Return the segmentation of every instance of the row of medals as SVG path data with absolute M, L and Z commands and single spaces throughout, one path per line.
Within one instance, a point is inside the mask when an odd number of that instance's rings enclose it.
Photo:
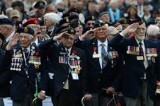
M 10 70 L 19 71 L 21 71 L 21 67 L 23 63 L 23 59 L 24 61 L 23 56 L 21 50 L 20 50 L 16 52 L 16 49 L 14 49 L 13 52 L 14 52 L 13 56 Z M 30 64 L 36 64 L 34 63 L 39 64 L 40 64 L 40 60 L 38 59 L 34 56 L 33 56 L 35 52 L 35 48 L 33 45 L 31 48 L 31 56 L 28 58 L 30 58 L 29 61 Z

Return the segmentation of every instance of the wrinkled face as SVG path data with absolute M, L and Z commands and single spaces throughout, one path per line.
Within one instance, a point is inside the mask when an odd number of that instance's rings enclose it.
M 45 19 L 45 21 L 44 19 L 45 25 L 47 28 L 53 26 L 55 24 L 50 20 Z
M 95 35 L 97 39 L 101 40 L 105 40 L 107 37 L 107 29 L 105 25 L 101 26 L 103 27 L 98 27 L 95 31 Z
M 32 42 L 34 38 L 33 37 L 33 36 L 27 33 L 20 33 L 19 38 L 19 40 L 21 47 L 25 48 L 29 47 L 29 46 Z
M 137 40 L 141 40 L 140 41 L 145 39 L 146 27 L 145 23 L 144 23 L 140 25 L 135 32 L 135 37 Z
M 104 14 L 99 18 L 104 22 L 110 22 L 110 18 L 109 14 Z
M 65 35 L 64 35 L 62 39 L 64 40 L 62 40 L 62 44 L 63 44 L 65 48 L 71 48 L 74 43 L 75 37 L 75 36 L 71 34 L 67 34 Z

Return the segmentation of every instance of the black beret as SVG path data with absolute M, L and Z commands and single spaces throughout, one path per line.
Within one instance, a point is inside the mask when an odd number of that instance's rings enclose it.
M 91 20 L 95 21 L 96 20 L 94 16 L 89 16 L 85 19 L 85 23 L 86 23 Z
M 62 29 L 60 33 L 65 32 L 69 34 L 71 34 L 75 35 L 75 30 L 71 27 L 66 27 L 68 28 L 64 28 L 63 31 Z
M 13 23 L 10 19 L 6 18 L 0 18 L 0 25 L 12 25 L 13 27 Z
M 105 12 L 101 12 L 99 16 L 100 17 L 105 14 L 110 14 L 108 12 L 104 11 Z
M 127 23 L 130 24 L 136 23 L 139 22 L 137 23 L 142 24 L 143 20 L 144 19 L 142 19 L 138 16 L 137 15 L 136 19 L 132 20 L 129 19 Z
M 19 28 L 17 29 L 17 33 L 27 33 L 33 36 L 34 34 L 34 30 L 33 29 L 28 27 L 23 27 L 25 28 Z
M 99 22 L 99 21 L 95 23 L 94 28 L 101 27 L 105 25 L 105 23 L 103 22 Z
M 76 19 L 75 19 L 71 20 L 71 22 L 69 24 L 70 27 L 75 28 L 79 26 L 80 25 L 82 25 L 83 27 L 83 25 L 80 20 Z
M 61 33 L 63 29 L 68 28 L 68 26 L 60 26 L 59 28 L 58 26 L 55 32 L 57 34 Z
M 37 1 L 33 7 L 38 9 L 43 8 L 44 8 L 48 5 L 47 4 L 45 1 L 41 0 L 39 1 Z

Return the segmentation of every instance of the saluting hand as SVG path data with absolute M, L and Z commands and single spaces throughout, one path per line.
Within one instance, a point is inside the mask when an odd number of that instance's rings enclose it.
M 53 37 L 53 40 L 56 41 L 61 40 L 64 35 L 65 35 L 67 31 L 66 31 L 64 32 L 63 32 Z
M 17 33 L 16 32 L 10 40 L 6 47 L 6 50 L 10 50 L 12 47 L 16 45 L 19 39 L 19 34 Z
M 93 29 L 91 29 L 86 32 L 82 35 L 79 37 L 84 40 L 90 38 L 94 38 L 95 36 L 95 31 L 97 28 Z
M 139 23 L 134 23 L 130 25 L 120 33 L 123 37 L 124 36 L 131 33 L 135 32 L 139 26 Z

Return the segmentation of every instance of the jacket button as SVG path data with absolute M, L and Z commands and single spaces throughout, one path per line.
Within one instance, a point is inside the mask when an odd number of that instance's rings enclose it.
M 62 83 L 65 84 L 65 82 Z

